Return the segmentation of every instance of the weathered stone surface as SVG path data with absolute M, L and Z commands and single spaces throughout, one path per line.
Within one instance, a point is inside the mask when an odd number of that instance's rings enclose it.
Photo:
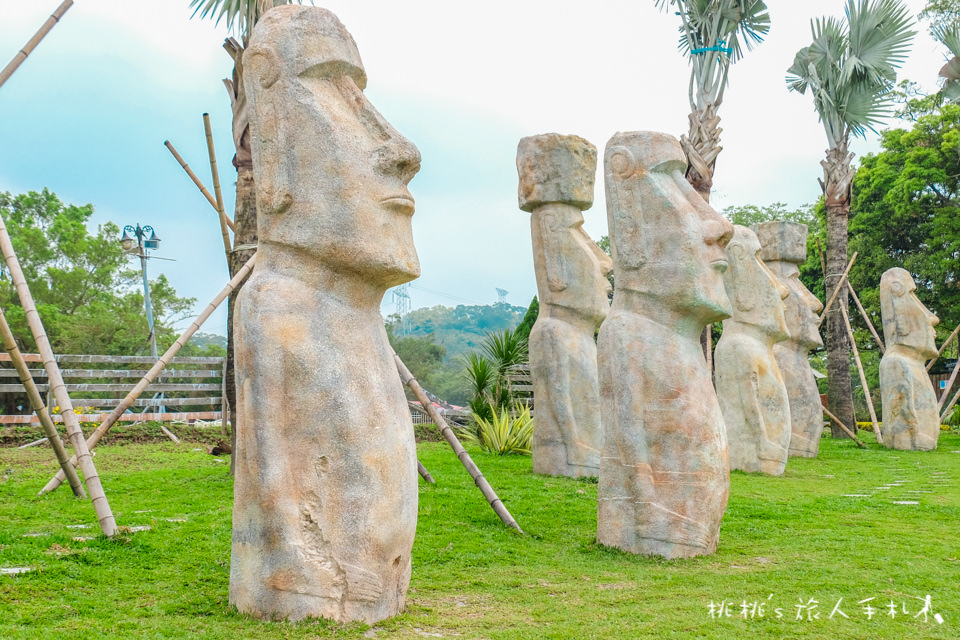
M 580 211 L 589 209 L 593 205 L 597 154 L 596 147 L 579 136 L 550 133 L 522 138 L 518 146 L 517 165 L 519 177 L 518 199 L 521 210 L 531 212 L 543 204 L 564 203 L 575 207 Z
M 721 278 L 727 264 L 723 250 L 733 233 L 731 224 L 707 205 L 685 180 L 686 160 L 676 138 L 657 132 L 616 133 L 606 146 L 604 162 L 608 219 L 616 287 L 611 311 L 601 327 L 598 342 L 603 440 L 598 492 L 598 541 L 634 553 L 675 558 L 714 553 L 718 542 L 720 524 L 729 495 L 729 462 L 723 418 L 698 339 L 705 325 L 730 317 L 730 305 Z
M 908 450 L 936 450 L 940 428 L 939 411 L 935 393 L 925 368 L 924 361 L 937 355 L 935 327 L 939 320 L 914 296 L 916 286 L 909 272 L 901 268 L 892 268 L 882 275 L 880 285 L 881 310 L 886 350 L 880 365 L 880 387 L 882 403 L 882 432 L 884 444 L 889 448 Z
M 807 225 L 789 222 L 767 222 L 758 224 L 755 230 L 762 247 L 760 257 L 767 266 L 789 289 L 790 295 L 783 301 L 789 338 L 774 345 L 774 354 L 781 371 L 789 398 L 791 427 L 790 456 L 817 457 L 824 424 L 819 391 L 808 357 L 809 351 L 824 346 L 819 332 L 818 315 L 824 306 L 799 280 L 799 265 L 806 261 Z
M 319 617 L 372 623 L 402 611 L 409 580 L 417 510 L 417 472 L 412 424 L 378 308 L 386 289 L 420 275 L 410 224 L 415 205 L 406 187 L 419 168 L 419 152 L 376 111 L 361 91 L 366 78 L 353 40 L 334 15 L 321 8 L 282 5 L 267 12 L 254 29 L 243 60 L 250 115 L 259 216 L 259 263 L 238 298 L 236 340 L 238 401 L 236 467 L 230 600 L 239 610 L 265 619 Z
M 732 239 L 725 249 L 729 266 L 723 278 L 727 293 L 733 305 L 733 317 L 723 321 L 723 333 L 715 349 L 716 388 L 727 431 L 731 469 L 781 476 L 787 461 L 791 435 L 790 408 L 787 391 L 773 350 L 774 343 L 788 338 L 783 299 L 789 295 L 787 287 L 779 282 L 759 258 L 761 246 L 754 232 L 745 227 L 737 225 Z
M 531 230 L 540 312 L 529 338 L 529 358 L 536 405 L 536 416 L 532 446 L 533 470 L 538 473 L 576 477 L 598 475 L 602 433 L 601 429 L 595 333 L 607 314 L 609 285 L 607 276 L 613 268 L 610 258 L 598 248 L 583 229 L 582 209 L 589 207 L 593 199 L 593 179 L 596 169 L 596 148 L 581 137 L 545 134 L 521 139 L 517 157 L 520 208 L 531 211 Z M 556 201 L 544 201 L 549 197 L 562 198 Z M 526 199 L 525 195 L 535 194 L 533 200 Z

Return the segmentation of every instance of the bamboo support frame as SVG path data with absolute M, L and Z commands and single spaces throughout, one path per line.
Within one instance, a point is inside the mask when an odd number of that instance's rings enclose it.
M 203 117 L 205 132 L 216 202 L 215 202 L 220 224 L 225 253 L 229 264 L 229 258 L 232 247 L 228 230 L 227 217 L 225 213 L 222 193 L 218 168 L 212 134 L 212 129 L 209 114 L 204 112 Z
M 436 482 L 435 481 L 429 472 L 421 462 L 417 459 L 418 471 L 421 477 L 427 482 L 432 484 Z
M 825 407 L 822 407 L 823 412 L 845 432 L 860 448 L 868 448 L 861 440 L 859 440 L 856 436 L 849 428 Z
M 938 404 L 938 411 L 942 413 L 949 393 L 953 390 L 953 386 L 956 381 L 958 373 L 960 373 L 960 362 L 954 368 L 946 385 L 945 390 Z
M 522 533 L 522 530 L 485 478 L 457 438 L 448 424 L 435 408 L 420 385 L 398 355 L 393 353 L 394 360 L 402 381 L 408 386 L 427 411 L 430 416 L 441 429 L 442 434 L 487 500 L 491 507 L 504 524 Z
M 73 0 L 64 0 L 60 6 L 51 14 L 40 28 L 21 50 L 17 53 L 7 66 L 0 73 L 0 88 L 6 82 L 40 42 L 59 21 L 70 7 L 73 5 Z
M 824 253 L 822 247 L 819 237 L 816 241 L 821 267 L 824 280 L 826 276 L 826 270 Z
M 84 439 L 83 432 L 74 410 L 54 354 L 13 247 L 11 240 L 1 216 L 0 217 L 0 247 L 26 316 L 27 321 L 42 356 L 52 392 L 58 404 L 75 452 L 75 457 L 83 473 L 86 486 L 102 531 L 107 537 L 111 537 L 117 532 L 117 525 L 89 450 Z
M 950 402 L 946 407 L 941 413 L 939 417 L 940 422 L 942 423 L 951 410 L 960 398 L 960 388 L 954 395 Z M 947 395 L 946 393 L 943 395 Z
M 941 357 L 946 348 L 957 336 L 960 331 L 960 323 L 957 326 L 946 340 L 941 346 L 936 356 L 929 361 L 926 366 L 926 370 L 929 372 L 938 359 Z
M 862 385 L 864 390 L 865 397 L 878 443 L 883 444 L 882 435 L 880 429 L 880 425 L 876 415 L 872 397 L 866 378 L 864 369 L 861 361 L 849 318 L 846 308 L 842 304 L 840 308 L 847 334 L 851 342 L 852 349 Z
M 859 253 L 855 251 L 842 275 L 840 281 L 831 297 L 825 306 L 818 321 L 818 327 L 821 326 L 831 306 L 839 294 L 843 289 L 847 279 L 849 272 L 853 265 Z M 826 279 L 827 275 L 825 272 L 824 277 L 824 283 L 826 288 Z
M 207 189 L 202 182 L 168 140 L 163 143 L 175 158 L 191 179 L 214 209 L 219 212 L 215 198 Z M 224 214 L 224 218 L 227 225 L 235 232 L 235 224 L 229 217 Z
M 46 440 L 50 442 L 59 463 L 69 482 L 74 495 L 85 500 L 87 496 L 80 479 L 74 467 L 69 462 L 70 457 L 49 414 L 38 389 L 31 375 L 27 364 L 17 346 L 16 341 L 1 309 L 0 310 L 0 334 L 2 338 L 4 348 L 10 356 L 31 404 L 47 437 L 30 444 L 38 444 Z
M 120 417 L 142 393 L 183 346 L 202 325 L 212 313 L 229 295 L 233 290 L 248 274 L 252 269 L 256 261 L 257 254 L 255 253 L 239 271 L 236 275 L 207 306 L 204 310 L 159 359 L 96 430 L 91 435 L 84 445 L 92 449 L 102 437 L 117 421 Z M 41 494 L 55 490 L 62 484 L 64 477 L 61 470 L 42 490 Z M 75 464 L 75 458 L 71 458 L 71 464 Z
M 859 310 L 868 328 L 873 336 L 879 347 L 881 354 L 885 354 L 885 347 L 873 324 L 861 303 L 856 293 L 850 284 L 847 282 L 847 287 L 855 304 Z

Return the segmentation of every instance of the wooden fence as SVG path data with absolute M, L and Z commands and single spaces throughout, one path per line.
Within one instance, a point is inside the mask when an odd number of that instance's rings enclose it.
M 119 419 L 126 422 L 152 420 L 173 421 L 222 419 L 222 410 L 224 385 L 223 374 L 225 357 L 175 357 L 133 405 L 137 409 L 124 413 Z M 75 410 L 81 422 L 102 422 L 157 360 L 147 356 L 60 355 L 56 357 Z M 0 353 L 0 424 L 39 424 L 29 405 L 25 391 L 7 353 Z M 39 368 L 31 368 L 31 374 L 41 393 L 50 391 L 46 373 L 38 354 L 23 354 L 28 365 L 35 363 Z M 55 422 L 62 422 L 61 416 L 51 406 L 52 398 L 48 393 L 50 413 Z

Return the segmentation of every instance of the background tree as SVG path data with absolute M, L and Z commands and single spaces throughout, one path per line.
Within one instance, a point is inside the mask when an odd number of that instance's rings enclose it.
M 904 62 L 912 35 L 910 15 L 900 0 L 847 0 L 844 20 L 821 18 L 812 21 L 813 43 L 799 51 L 787 73 L 788 88 L 803 94 L 809 89 L 829 143 L 825 160 L 821 161 L 825 178 L 820 181 L 826 209 L 826 284 L 828 297 L 833 294 L 847 261 L 847 232 L 853 174 L 849 144 L 851 135 L 863 137 L 867 129 L 873 130 L 889 114 L 897 69 Z M 849 306 L 845 291 L 828 313 L 824 326 L 824 335 L 828 357 L 828 404 L 831 411 L 849 425 L 855 422 L 849 366 L 850 348 L 839 305 Z M 833 437 L 846 437 L 835 424 L 832 429 Z
M 54 350 L 58 353 L 114 355 L 150 354 L 149 332 L 141 289 L 139 269 L 132 269 L 119 241 L 119 228 L 112 221 L 99 226 L 96 233 L 91 233 L 86 226 L 93 213 L 93 205 L 76 206 L 64 204 L 56 195 L 46 189 L 14 196 L 0 191 L 0 210 Z M 191 311 L 196 299 L 179 297 L 164 275 L 150 282 L 158 345 L 168 347 L 177 337 L 172 325 Z M 36 352 L 36 345 L 26 323 L 24 312 L 9 277 L 0 278 L 0 303 L 23 352 Z

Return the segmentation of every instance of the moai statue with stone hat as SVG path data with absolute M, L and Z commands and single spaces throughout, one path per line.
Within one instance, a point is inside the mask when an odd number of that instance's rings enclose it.
M 723 278 L 728 296 L 733 306 L 733 317 L 723 321 L 723 333 L 715 349 L 716 389 L 726 426 L 731 469 L 782 476 L 787 461 L 791 436 L 790 406 L 785 384 L 774 354 L 774 344 L 788 338 L 783 299 L 789 295 L 789 290 L 770 271 L 759 258 L 761 246 L 754 232 L 746 227 L 737 225 L 732 239 L 725 249 L 729 266 Z
M 711 554 L 717 549 L 720 525 L 729 495 L 729 459 L 722 415 L 699 341 L 704 326 L 730 316 L 731 311 L 721 278 L 727 264 L 723 250 L 733 233 L 732 225 L 709 206 L 684 178 L 687 162 L 678 141 L 667 134 L 652 132 L 616 133 L 607 144 L 604 161 L 609 232 L 614 265 L 615 289 L 611 311 L 600 329 L 598 343 L 603 441 L 598 492 L 598 540 L 603 544 L 637 554 L 675 558 Z
M 908 450 L 936 450 L 940 428 L 939 409 L 934 390 L 926 371 L 924 361 L 937 356 L 935 327 L 939 319 L 919 301 L 914 293 L 916 286 L 909 272 L 901 268 L 891 268 L 882 275 L 880 283 L 881 310 L 886 351 L 880 363 L 880 386 L 882 405 L 882 421 L 883 443 L 889 448 Z
M 790 294 L 784 301 L 785 315 L 789 338 L 774 345 L 773 351 L 783 377 L 789 400 L 791 432 L 789 457 L 817 457 L 824 424 L 822 407 L 818 387 L 809 360 L 809 351 L 824 346 L 819 331 L 819 314 L 824 305 L 799 280 L 799 266 L 806 261 L 807 226 L 799 223 L 777 221 L 760 223 L 754 228 L 761 245 L 760 258 L 789 290 Z
M 532 445 L 533 470 L 538 473 L 576 477 L 598 475 L 600 460 L 601 430 L 595 333 L 607 315 L 611 260 L 583 230 L 583 210 L 592 207 L 597 156 L 596 147 L 580 137 L 553 133 L 523 138 L 518 145 L 519 208 L 530 213 L 534 262 L 540 307 L 539 315 L 529 337 L 529 361 L 536 405 L 536 417 Z
M 239 297 L 236 316 L 237 437 L 230 600 L 240 611 L 257 617 L 296 620 L 314 616 L 370 624 L 403 611 L 411 570 L 411 550 L 416 529 L 418 486 L 414 436 L 409 412 L 380 314 L 381 299 L 388 288 L 415 279 L 420 271 L 412 235 L 413 200 L 406 186 L 420 167 L 420 152 L 382 117 L 364 96 L 366 76 L 353 38 L 333 14 L 322 8 L 288 5 L 269 9 L 253 30 L 243 60 L 257 192 L 259 245 L 257 266 Z

